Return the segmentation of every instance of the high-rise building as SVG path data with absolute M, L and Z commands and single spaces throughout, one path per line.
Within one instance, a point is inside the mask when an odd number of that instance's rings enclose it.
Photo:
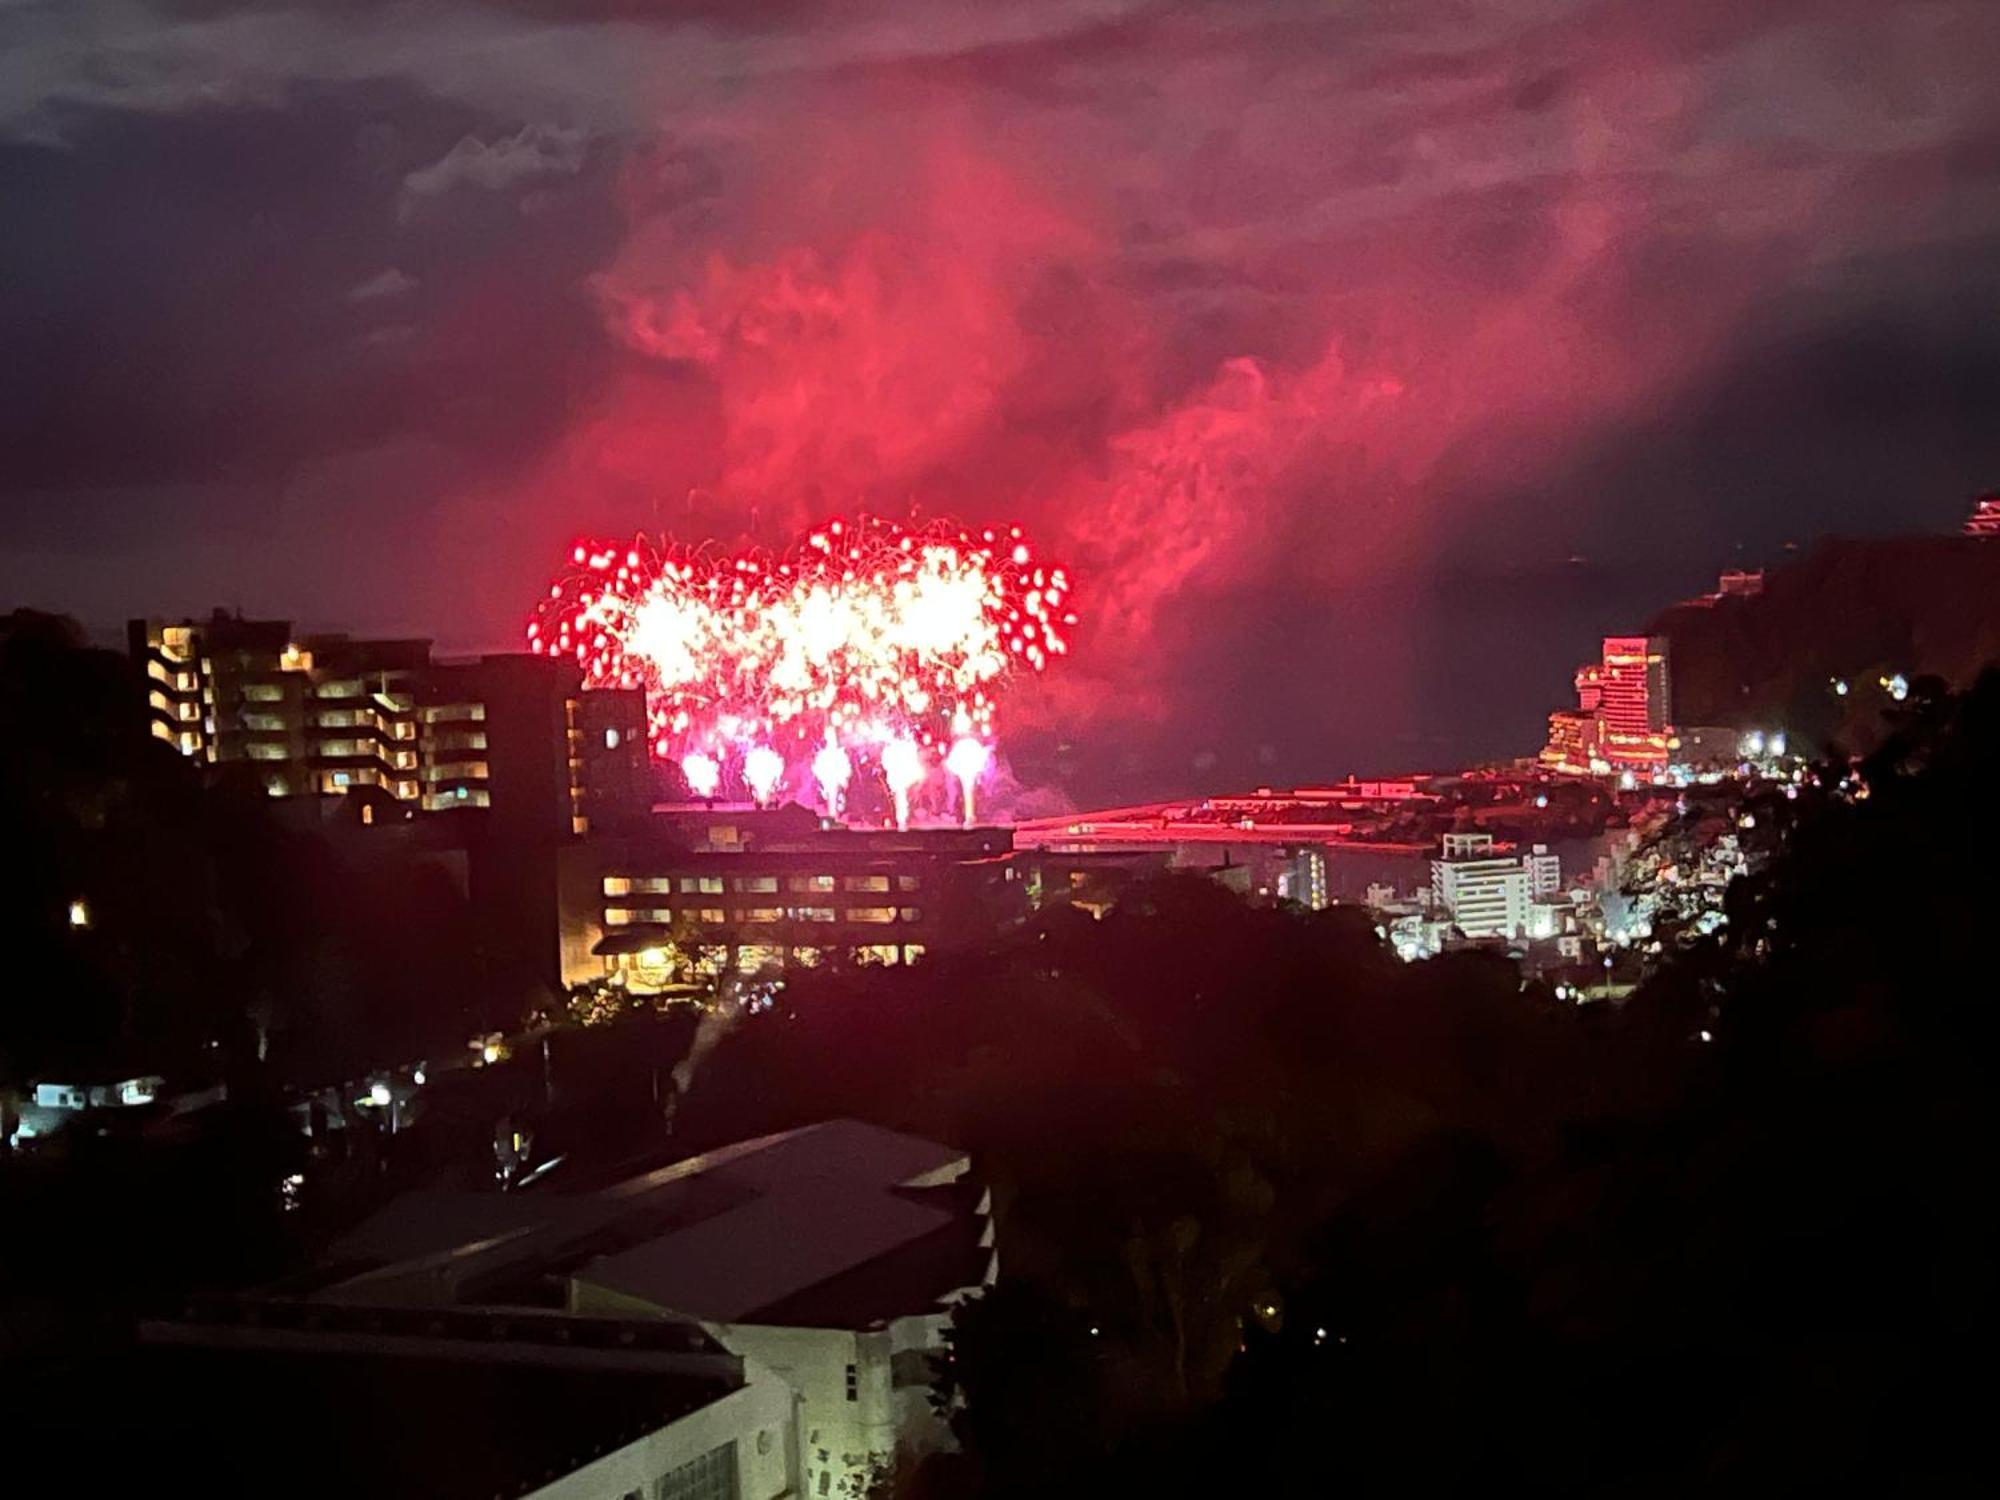
M 1580 667 L 1575 679 L 1579 708 L 1551 714 L 1549 739 L 1539 758 L 1551 768 L 1579 773 L 1662 769 L 1668 762 L 1673 745 L 1668 643 L 1664 637 L 1620 637 L 1603 638 L 1600 661 Z
M 251 765 L 271 797 L 361 795 L 364 822 L 386 812 L 441 813 L 490 808 L 498 830 L 528 835 L 577 832 L 645 810 L 650 802 L 644 698 L 639 690 L 584 690 L 573 667 L 526 653 L 439 663 L 425 640 L 357 640 L 341 635 L 295 635 L 290 622 L 247 620 L 220 612 L 201 621 L 131 621 L 129 651 L 145 672 L 151 732 L 188 756 L 214 765 Z
M 1468 938 L 1498 937 L 1514 939 L 1528 927 L 1530 900 L 1530 873 L 1520 856 L 1498 854 L 1491 834 L 1445 834 L 1440 857 L 1432 861 L 1432 890 L 1434 905 L 1450 914 L 1453 924 Z
M 1664 732 L 1669 725 L 1669 684 L 1666 640 L 1662 637 L 1606 637 L 1602 643 L 1601 700 L 1598 707 L 1610 735 L 1635 737 Z

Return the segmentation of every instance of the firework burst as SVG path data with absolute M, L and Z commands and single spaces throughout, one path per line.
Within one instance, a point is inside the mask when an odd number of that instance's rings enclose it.
M 972 785 L 988 761 L 999 693 L 1010 674 L 1041 671 L 1068 650 L 1070 579 L 1063 568 L 1038 562 L 1018 527 L 977 533 L 864 520 L 828 522 L 783 556 L 653 548 L 643 538 L 631 544 L 580 543 L 527 628 L 532 650 L 577 662 L 588 686 L 640 687 L 647 693 L 653 754 L 678 763 L 695 791 L 710 796 L 729 777 L 766 803 L 779 794 L 795 767 L 816 779 L 829 814 L 838 815 L 854 764 L 871 762 L 889 783 L 902 817 L 938 746 L 970 740 L 945 762 L 963 784 L 965 817 L 972 817 Z

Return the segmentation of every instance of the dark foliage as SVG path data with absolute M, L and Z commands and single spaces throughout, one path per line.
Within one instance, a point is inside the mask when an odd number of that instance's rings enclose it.
M 1471 955 L 1403 968 L 1345 914 L 1248 909 L 1199 884 L 1167 880 L 1096 922 L 1062 911 L 996 949 L 865 986 L 836 978 L 792 992 L 791 1013 L 735 1034 L 704 1067 L 683 1118 L 720 1136 L 848 1111 L 968 1144 L 995 1187 L 1005 1279 L 984 1308 L 962 1316 L 945 1385 L 967 1453 L 899 1476 L 910 1494 L 1425 1492 L 1511 1482 L 1554 1493 L 1677 1495 L 1700 1490 L 1952 1489 L 1977 1456 L 1980 1432 L 1956 1352 L 1983 1348 L 1990 1325 L 1983 1228 L 1991 958 L 1984 925 L 2000 892 L 1990 854 L 2000 836 L 2000 674 L 1960 698 L 1923 683 L 1847 792 L 1835 772 L 1797 803 L 1774 799 L 1776 859 L 1731 892 L 1727 928 L 1687 948 L 1622 1006 L 1554 1007 L 1503 962 Z

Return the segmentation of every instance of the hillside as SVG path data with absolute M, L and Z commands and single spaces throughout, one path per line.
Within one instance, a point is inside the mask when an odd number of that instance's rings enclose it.
M 1725 598 L 1710 606 L 1679 604 L 1658 615 L 1646 629 L 1670 638 L 1675 720 L 1681 725 L 1783 728 L 1818 747 L 1831 738 L 1853 749 L 1873 740 L 1885 700 L 1880 677 L 1935 674 L 1963 687 L 1988 663 L 2000 662 L 2000 542 L 1947 536 L 1823 541 L 1797 560 L 1769 573 L 1762 594 L 1752 598 Z M 1836 679 L 1852 685 L 1844 698 L 1831 689 Z

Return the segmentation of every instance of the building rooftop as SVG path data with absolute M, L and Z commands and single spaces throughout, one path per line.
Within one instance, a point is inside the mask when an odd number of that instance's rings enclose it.
M 407 1302 L 416 1297 L 506 1305 L 535 1305 L 559 1282 L 593 1287 L 713 1323 L 782 1321 L 791 1326 L 859 1326 L 935 1307 L 950 1292 L 981 1281 L 989 1256 L 979 1244 L 984 1225 L 963 1182 L 970 1160 L 959 1150 L 861 1122 L 840 1119 L 728 1146 L 597 1190 L 565 1192 L 559 1176 L 525 1194 L 408 1194 L 344 1239 L 334 1253 L 357 1272 L 322 1286 L 316 1295 L 332 1301 Z

